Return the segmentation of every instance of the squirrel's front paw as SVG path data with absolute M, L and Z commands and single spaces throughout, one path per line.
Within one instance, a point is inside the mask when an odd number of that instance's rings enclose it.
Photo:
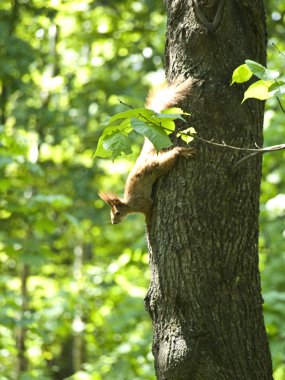
M 176 147 L 179 155 L 186 157 L 192 157 L 196 154 L 196 150 L 193 148 L 180 147 Z

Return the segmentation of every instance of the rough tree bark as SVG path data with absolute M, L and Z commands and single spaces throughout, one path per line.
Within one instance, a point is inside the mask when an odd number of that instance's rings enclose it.
M 244 162 L 234 172 L 231 168 L 244 154 L 240 152 L 196 142 L 197 154 L 194 160 L 179 159 L 175 169 L 158 181 L 154 196 L 156 200 L 151 224 L 148 231 L 151 272 L 151 283 L 145 302 L 153 321 L 153 350 L 157 378 L 161 380 L 268 380 L 272 379 L 272 369 L 262 312 L 262 301 L 258 263 L 258 223 L 261 170 L 261 157 L 257 156 Z M 169 80 L 177 76 L 194 77 L 197 81 L 182 108 L 191 113 L 191 124 L 202 138 L 241 147 L 262 145 L 263 104 L 252 99 L 241 106 L 243 87 L 229 85 L 233 70 L 246 59 L 252 59 L 265 65 L 265 50 L 266 42 L 264 8 L 261 0 L 168 0 L 166 4 L 168 15 L 166 43 L 166 72 Z

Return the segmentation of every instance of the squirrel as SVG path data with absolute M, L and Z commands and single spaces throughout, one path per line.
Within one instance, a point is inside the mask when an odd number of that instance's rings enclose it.
M 176 146 L 169 150 L 157 153 L 151 142 L 146 138 L 140 154 L 136 162 L 127 179 L 124 192 L 124 197 L 120 199 L 117 195 L 110 193 L 99 192 L 100 198 L 111 206 L 111 220 L 112 224 L 117 224 L 122 222 L 130 213 L 144 213 L 147 222 L 150 217 L 153 203 L 152 194 L 153 185 L 159 177 L 167 173 L 174 165 L 178 156 L 182 156 L 190 159 L 195 153 L 194 148 Z M 187 96 L 193 82 L 192 78 L 190 78 L 180 84 L 176 80 L 166 87 L 153 90 L 149 93 L 145 104 L 145 108 L 151 109 L 156 112 L 160 112 L 165 109 L 173 107 Z

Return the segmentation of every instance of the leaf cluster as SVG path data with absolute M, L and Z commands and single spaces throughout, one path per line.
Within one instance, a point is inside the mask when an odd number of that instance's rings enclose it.
M 250 85 L 244 94 L 243 103 L 246 99 L 253 98 L 261 100 L 266 100 L 274 96 L 283 96 L 285 93 L 285 81 L 278 79 L 280 77 L 280 73 L 277 71 L 268 69 L 259 63 L 251 60 L 246 60 L 244 64 L 241 65 L 235 69 L 232 76 L 232 80 L 231 84 L 238 83 L 243 83 L 249 81 L 253 75 L 260 79 L 259 80 Z
M 119 113 L 111 117 L 108 124 L 105 127 L 103 134 L 99 139 L 95 155 L 104 158 L 111 157 L 114 159 L 124 153 L 125 155 L 132 153 L 131 142 L 129 135 L 131 132 L 135 132 L 150 140 L 157 151 L 171 146 L 172 142 L 169 136 L 170 134 L 175 132 L 175 120 L 179 119 L 186 122 L 182 115 L 189 115 L 181 110 L 180 108 L 172 108 L 164 110 L 160 113 L 144 108 L 139 108 Z M 190 127 L 176 134 L 187 143 L 191 142 L 193 138 L 190 134 L 196 133 L 194 129 Z

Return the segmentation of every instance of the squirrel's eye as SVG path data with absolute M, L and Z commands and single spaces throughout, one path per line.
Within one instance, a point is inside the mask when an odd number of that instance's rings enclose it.
M 115 214 L 115 216 L 120 216 L 121 213 L 118 211 L 116 211 Z

